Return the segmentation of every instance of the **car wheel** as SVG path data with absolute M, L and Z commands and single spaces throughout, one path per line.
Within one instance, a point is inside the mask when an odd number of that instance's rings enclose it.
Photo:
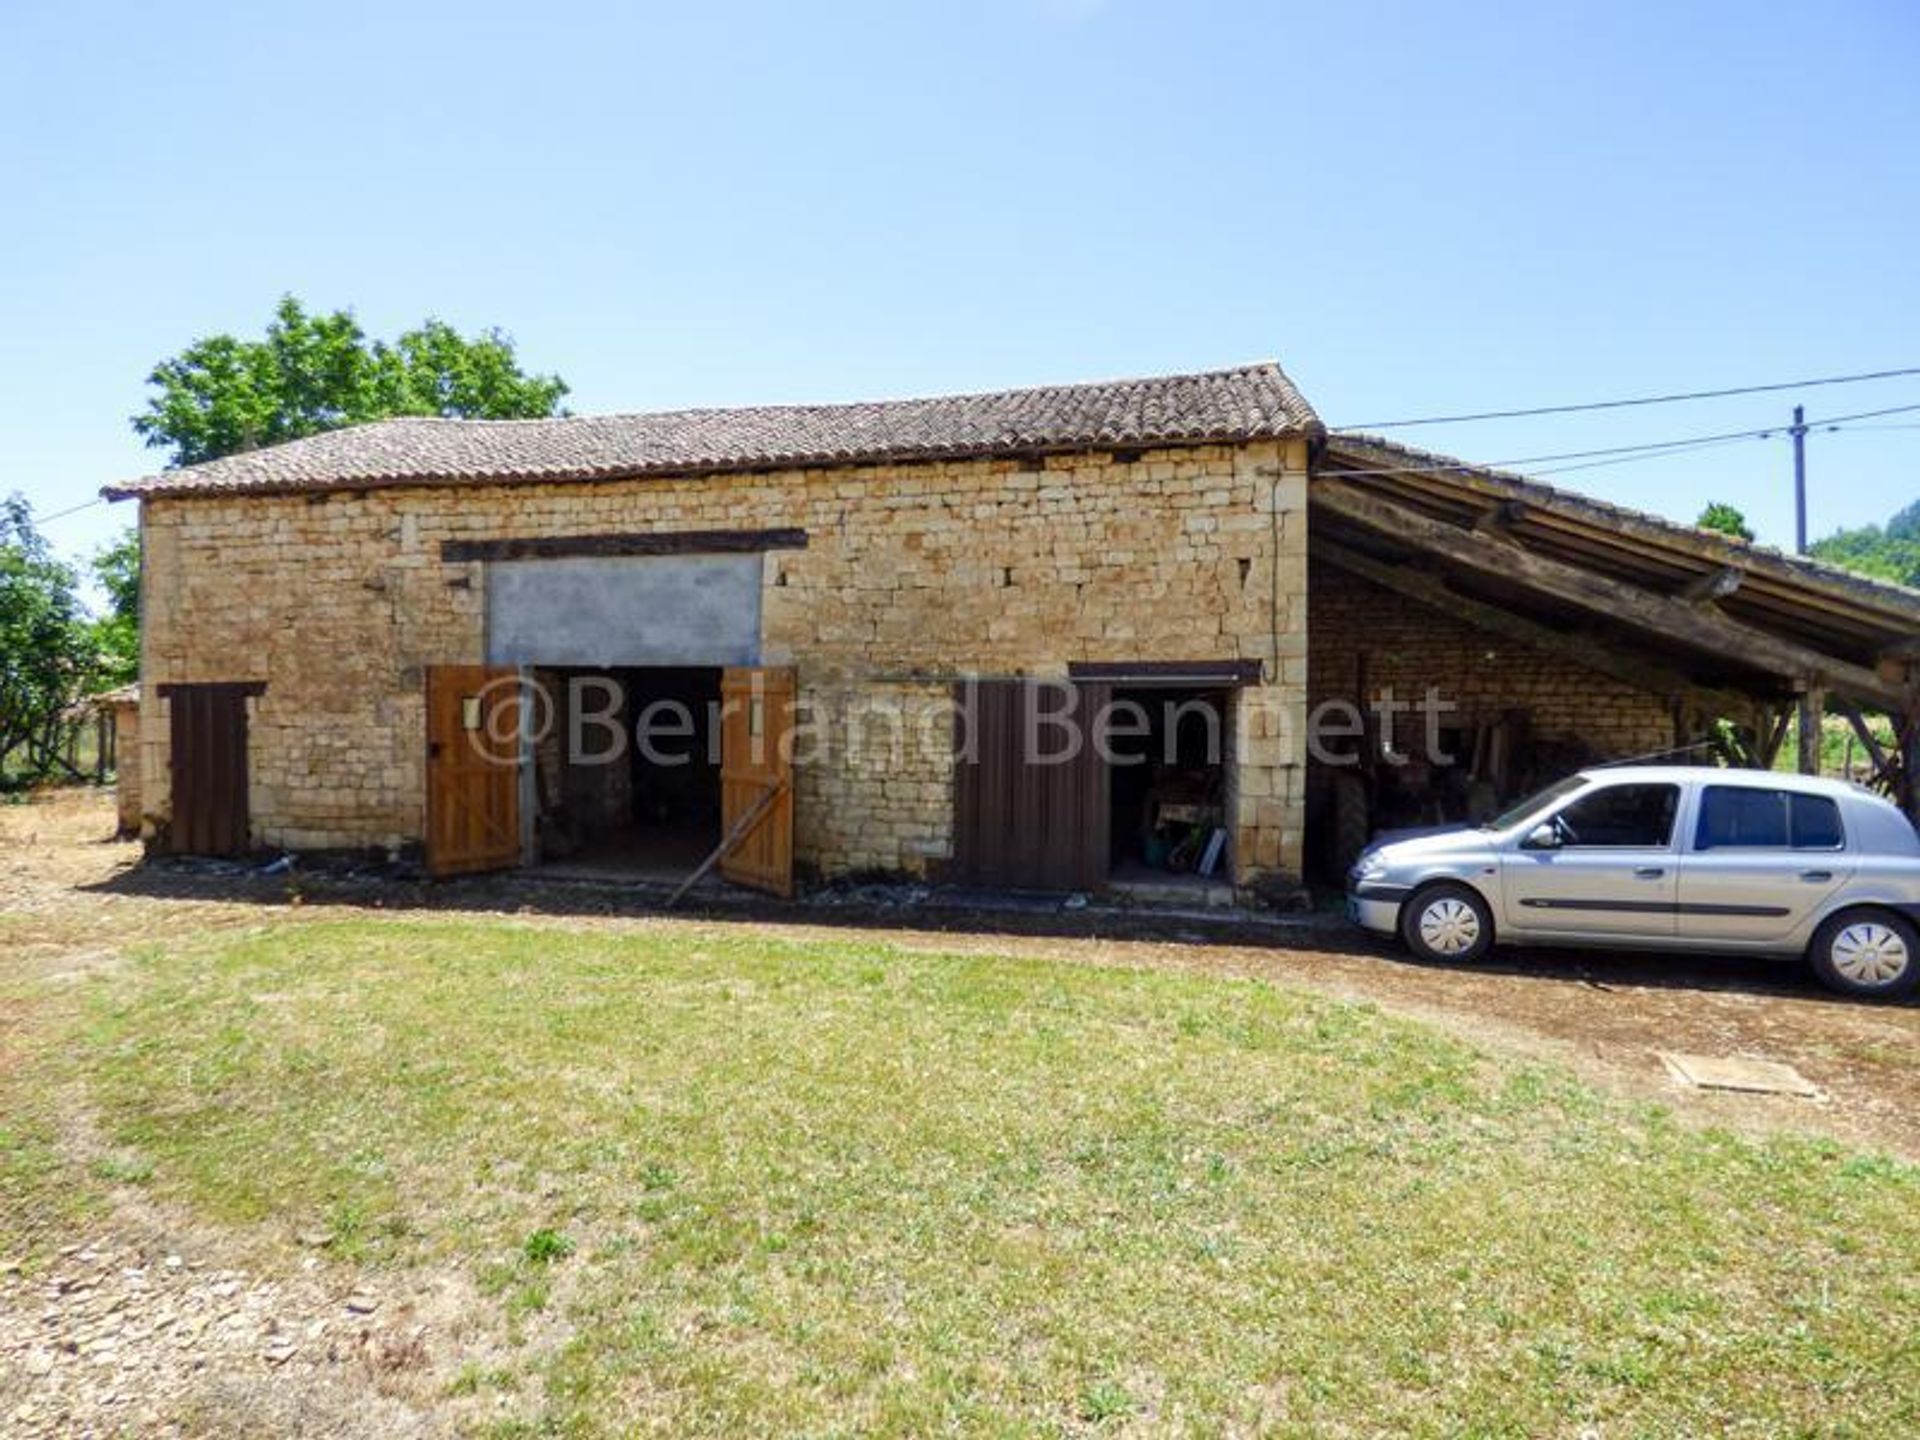
M 1820 982 L 1839 993 L 1866 999 L 1896 999 L 1912 993 L 1920 982 L 1920 935 L 1911 923 L 1891 911 L 1850 911 L 1829 919 L 1817 932 L 1808 953 L 1812 968 Z
M 1427 962 L 1456 964 L 1478 962 L 1493 945 L 1494 931 L 1491 911 L 1478 893 L 1463 885 L 1447 883 L 1434 885 L 1418 891 L 1403 907 L 1400 928 L 1403 941 L 1416 957 Z

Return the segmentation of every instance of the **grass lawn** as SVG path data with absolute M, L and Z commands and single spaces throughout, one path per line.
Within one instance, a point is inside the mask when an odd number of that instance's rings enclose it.
M 687 928 L 605 935 L 479 921 L 317 921 L 151 953 L 96 985 L 41 1063 L 80 1086 L 125 1174 L 211 1221 L 273 1236 L 329 1226 L 341 1265 L 464 1267 L 510 1327 L 557 1318 L 570 1338 L 556 1351 L 527 1346 L 522 1392 L 543 1395 L 540 1429 L 694 1433 L 1156 1430 L 1476 1433 L 1814 1431 L 1883 1435 L 1920 1428 L 1920 1172 L 1805 1141 L 1750 1142 L 1597 1096 L 1564 1072 L 1490 1057 L 1415 1024 L 1261 983 L 763 939 Z M 24 1142 L 0 1153 L 9 1205 L 47 1194 L 45 1150 Z

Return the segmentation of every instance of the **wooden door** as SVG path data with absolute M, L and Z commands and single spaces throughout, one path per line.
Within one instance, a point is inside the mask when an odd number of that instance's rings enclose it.
M 166 847 L 172 854 L 238 857 L 250 851 L 247 699 L 265 689 L 259 681 L 163 685 L 158 692 L 169 705 L 171 816 L 166 832 Z
M 1014 888 L 1090 890 L 1104 886 L 1109 869 L 1110 770 L 1095 741 L 1095 725 L 1104 715 L 1112 688 L 1101 682 L 1037 681 L 977 681 L 957 686 L 954 878 L 959 883 Z M 1041 718 L 1062 712 L 1071 692 L 1078 741 L 1066 755 L 1067 735 Z
M 722 836 L 733 843 L 720 860 L 720 874 L 734 883 L 790 898 L 793 888 L 793 795 L 791 765 L 795 677 L 792 668 L 730 667 L 722 675 L 721 750 Z
M 509 868 L 521 863 L 520 802 L 521 764 L 521 686 L 515 666 L 429 666 L 426 673 L 427 731 L 427 867 L 437 877 Z

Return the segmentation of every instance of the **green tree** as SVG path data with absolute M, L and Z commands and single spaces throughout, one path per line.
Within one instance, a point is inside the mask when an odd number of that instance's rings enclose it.
M 312 315 L 291 295 L 282 298 L 262 340 L 245 340 L 225 334 L 200 340 L 154 368 L 147 381 L 157 391 L 131 423 L 150 447 L 168 450 L 170 465 L 188 465 L 361 422 L 401 415 L 434 415 L 469 418 L 536 418 L 556 414 L 569 387 L 555 375 L 527 375 L 519 366 L 511 339 L 496 329 L 468 337 L 433 318 L 391 341 L 369 340 L 349 310 Z
M 140 553 L 137 532 L 129 529 L 115 542 L 96 551 L 90 563 L 95 581 L 107 598 L 107 611 L 93 622 L 92 635 L 100 666 L 99 682 L 104 688 L 133 681 L 138 673 L 138 640 Z
M 31 508 L 17 493 L 0 504 L 0 776 L 41 774 L 53 763 L 62 710 L 87 688 L 97 669 L 73 570 L 55 559 L 33 523 Z
M 1706 506 L 1696 523 L 1699 528 L 1716 531 L 1744 541 L 1752 542 L 1755 535 L 1742 511 L 1731 505 L 1720 502 L 1713 502 Z
M 1920 588 L 1920 506 L 1908 506 L 1883 528 L 1873 524 L 1838 532 L 1809 546 L 1811 555 L 1866 575 Z

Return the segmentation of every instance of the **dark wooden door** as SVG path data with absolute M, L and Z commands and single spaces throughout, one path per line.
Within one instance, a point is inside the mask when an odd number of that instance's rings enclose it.
M 168 684 L 159 690 L 169 707 L 171 818 L 165 833 L 168 851 L 183 855 L 238 856 L 249 852 L 248 721 L 246 700 L 264 689 L 258 682 Z
M 1016 888 L 1088 890 L 1103 886 L 1108 874 L 1110 815 L 1109 767 L 1095 740 L 1111 694 L 1105 683 L 1061 681 L 977 681 L 957 686 L 954 879 L 960 883 Z M 1061 713 L 1072 697 L 1073 744 L 1067 732 L 1043 718 Z
M 734 883 L 790 898 L 793 887 L 793 794 L 791 769 L 795 677 L 793 669 L 773 667 L 730 667 L 722 675 L 721 752 L 722 836 L 732 844 L 719 861 L 721 874 Z
M 520 863 L 521 690 L 516 666 L 428 666 L 426 678 L 427 724 L 427 867 L 435 877 L 507 869 Z

